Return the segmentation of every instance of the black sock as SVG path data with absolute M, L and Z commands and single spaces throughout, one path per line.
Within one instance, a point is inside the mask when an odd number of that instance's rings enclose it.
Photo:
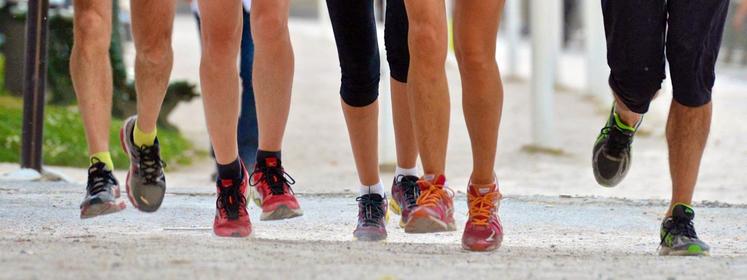
M 267 164 L 266 161 L 267 158 L 275 158 L 279 163 L 281 159 L 281 151 L 270 151 L 258 150 L 257 153 L 256 163 L 264 166 Z
M 241 164 L 238 158 L 230 163 L 225 165 L 217 164 L 218 174 L 219 179 L 226 179 L 237 180 L 242 179 L 243 175 Z

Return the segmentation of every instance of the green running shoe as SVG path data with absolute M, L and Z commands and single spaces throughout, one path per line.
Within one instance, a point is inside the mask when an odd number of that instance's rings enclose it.
M 699 239 L 695 231 L 693 222 L 694 216 L 694 210 L 688 205 L 679 203 L 675 205 L 671 217 L 666 218 L 662 224 L 661 231 L 661 240 L 659 254 L 663 256 L 671 255 L 674 256 L 704 256 L 709 255 L 710 248 L 706 243 Z
M 613 106 L 607 124 L 602 129 L 597 139 L 593 149 L 592 165 L 596 181 L 601 185 L 607 187 L 613 187 L 620 183 L 627 174 L 629 170 L 631 162 L 631 146 L 634 135 L 641 121 L 632 127 L 625 124 L 621 121 Z

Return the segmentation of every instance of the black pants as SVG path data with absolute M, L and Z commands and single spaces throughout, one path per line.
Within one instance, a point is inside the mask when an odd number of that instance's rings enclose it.
M 350 106 L 361 107 L 371 104 L 378 98 L 378 87 L 380 79 L 380 60 L 374 11 L 373 0 L 326 0 L 332 24 L 336 42 L 342 75 L 340 93 L 344 102 Z M 407 76 L 409 65 L 409 53 L 407 41 L 408 24 L 404 0 L 387 0 L 385 20 L 385 45 L 392 78 L 401 82 L 407 82 Z
M 628 108 L 637 113 L 645 113 L 665 77 L 665 62 L 669 62 L 673 88 L 674 100 L 685 106 L 696 107 L 709 103 L 711 99 L 711 92 L 715 79 L 715 65 L 720 47 L 729 0 L 601 0 L 607 41 L 607 58 L 611 71 L 609 83 L 614 92 Z

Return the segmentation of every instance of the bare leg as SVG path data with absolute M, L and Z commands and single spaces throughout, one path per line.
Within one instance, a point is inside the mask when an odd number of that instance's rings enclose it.
M 266 151 L 280 151 L 282 147 L 282 142 L 290 108 L 290 102 L 294 69 L 294 57 L 288 28 L 289 0 L 253 0 L 252 5 L 251 23 L 255 46 L 255 53 L 253 79 L 259 129 L 259 149 Z
M 394 124 L 395 140 L 397 159 L 397 166 L 403 168 L 415 168 L 418 155 L 417 143 L 415 137 L 415 133 L 413 129 L 413 124 L 407 94 L 407 84 L 398 81 L 394 79 L 390 79 L 391 88 L 392 108 L 393 120 Z
M 208 129 L 215 153 L 215 157 L 218 164 L 229 164 L 238 158 L 237 137 L 237 126 L 239 114 L 239 76 L 237 62 L 241 39 L 242 26 L 241 1 L 199 1 L 199 7 L 201 12 L 203 49 L 200 67 L 201 84 Z
M 671 210 L 674 204 L 679 203 L 691 204 L 694 191 L 698 176 L 700 164 L 710 130 L 711 119 L 712 115 L 712 102 L 700 107 L 693 108 L 682 105 L 673 100 L 671 104 L 670 109 L 666 132 L 668 144 L 670 173 L 672 180 L 672 198 L 670 207 L 667 213 L 667 217 L 671 215 Z
M 454 30 L 456 54 L 460 69 L 463 93 L 463 109 L 472 147 L 473 167 L 471 178 L 472 183 L 478 185 L 492 184 L 494 180 L 494 168 L 503 100 L 503 90 L 499 70 L 495 59 L 497 34 L 504 1 L 457 1 L 455 8 L 455 26 Z
M 138 127 L 145 132 L 151 132 L 155 130 L 158 117 L 168 86 L 173 63 L 173 54 L 171 41 L 176 0 L 161 0 L 157 1 L 145 0 L 131 0 L 133 36 L 136 50 L 135 67 L 135 81 L 137 95 Z
M 445 161 L 448 138 L 450 115 L 450 104 L 445 69 L 445 62 L 447 51 L 447 27 L 444 0 L 405 0 L 410 25 L 408 39 L 411 57 L 408 82 L 408 95 L 418 149 L 425 174 L 441 175 L 445 173 Z
M 109 151 L 109 131 L 111 119 L 112 94 L 113 88 L 109 50 L 111 34 L 111 17 L 112 7 L 110 1 L 88 0 L 76 0 L 74 4 L 74 42 L 70 60 L 70 66 L 71 76 L 78 101 L 79 108 L 85 129 L 89 155 Z
M 364 186 L 369 186 L 374 185 L 380 182 L 378 162 L 378 112 L 379 108 L 378 101 L 364 107 L 353 107 L 342 102 L 343 109 L 358 173 L 360 183 Z

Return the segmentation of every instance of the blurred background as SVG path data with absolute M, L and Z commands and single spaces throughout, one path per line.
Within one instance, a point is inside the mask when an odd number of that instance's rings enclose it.
M 606 83 L 608 71 L 605 60 L 604 37 L 599 0 L 541 0 L 545 7 L 531 6 L 532 1 L 507 0 L 496 56 L 501 68 L 506 94 L 496 171 L 506 194 L 590 195 L 668 199 L 669 186 L 664 129 L 671 93 L 670 81 L 665 81 L 662 92 L 647 116 L 635 145 L 635 163 L 628 180 L 615 190 L 601 189 L 595 185 L 590 166 L 592 144 L 608 113 L 611 97 Z M 339 78 L 338 59 L 323 0 L 293 0 L 290 25 L 296 60 L 293 102 L 284 150 L 286 166 L 300 184 L 295 190 L 304 193 L 351 192 L 358 185 L 338 96 Z M 736 8 L 747 1 L 732 1 L 717 72 L 717 84 L 714 90 L 714 123 L 696 199 L 747 203 L 744 169 L 747 164 L 747 93 L 747 32 L 744 28 L 744 15 Z M 177 183 L 173 191 L 209 190 L 212 164 L 207 151 L 209 146 L 199 89 L 198 71 L 200 51 L 196 23 L 187 2 L 180 0 L 173 33 L 174 65 L 171 84 L 159 122 L 160 137 L 169 172 Z M 70 0 L 51 0 L 49 13 L 48 66 L 43 151 L 44 165 L 60 171 L 69 181 L 84 182 L 87 163 L 85 139 L 68 70 L 69 56 L 72 43 L 72 9 Z M 0 0 L 0 174 L 18 169 L 21 140 L 26 1 Z M 122 170 L 128 161 L 118 146 L 117 132 L 123 119 L 135 112 L 135 101 L 133 63 L 134 49 L 130 32 L 129 1 L 113 0 L 116 15 L 110 51 L 114 76 L 114 99 L 111 144 L 115 165 Z M 450 54 L 447 67 L 453 107 L 447 171 L 453 188 L 461 192 L 465 188 L 471 165 L 469 141 L 462 116 L 460 80 L 454 57 Z M 387 79 L 382 79 L 382 140 L 380 145 L 383 181 L 388 182 L 394 159 Z M 386 77 L 387 69 L 382 68 L 382 77 Z

